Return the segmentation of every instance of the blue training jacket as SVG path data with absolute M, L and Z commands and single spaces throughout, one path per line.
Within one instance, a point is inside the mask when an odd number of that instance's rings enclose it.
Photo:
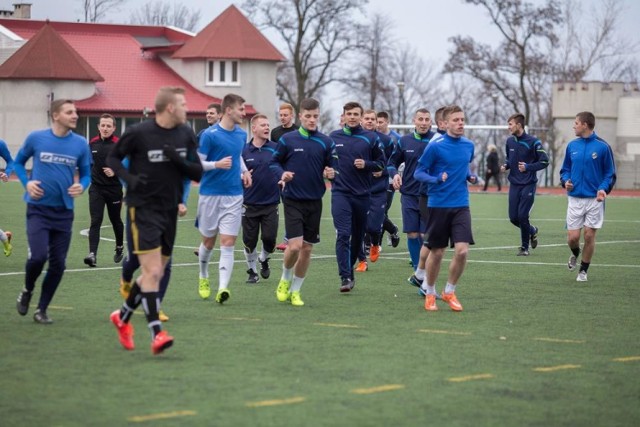
M 538 182 L 536 172 L 549 166 L 549 160 L 547 154 L 543 148 L 541 142 L 537 138 L 524 132 L 520 137 L 513 135 L 506 140 L 506 148 L 505 169 L 510 170 L 508 177 L 509 183 L 517 185 L 526 185 Z M 519 161 L 526 163 L 525 172 L 520 172 L 518 166 Z
M 573 185 L 573 190 L 568 193 L 571 197 L 586 198 L 596 198 L 598 190 L 604 190 L 609 193 L 615 182 L 615 167 L 612 150 L 608 143 L 594 133 L 587 138 L 578 138 L 570 142 L 567 146 L 564 161 L 560 173 L 562 187 L 570 179 Z

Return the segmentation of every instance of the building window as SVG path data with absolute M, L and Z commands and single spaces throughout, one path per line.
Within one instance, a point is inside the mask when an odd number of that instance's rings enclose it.
M 213 86 L 240 86 L 240 65 L 238 60 L 209 60 L 206 67 L 207 79 L 206 84 Z

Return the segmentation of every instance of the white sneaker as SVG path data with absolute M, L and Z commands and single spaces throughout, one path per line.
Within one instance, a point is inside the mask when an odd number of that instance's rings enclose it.
M 569 259 L 567 265 L 569 270 L 571 271 L 575 270 L 577 263 L 577 258 L 576 256 L 572 254 Z
M 587 273 L 584 271 L 580 271 L 576 279 L 576 281 L 580 282 L 584 282 L 588 281 L 587 277 Z

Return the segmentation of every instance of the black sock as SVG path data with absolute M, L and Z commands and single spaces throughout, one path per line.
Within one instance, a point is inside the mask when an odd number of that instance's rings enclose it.
M 576 248 L 570 248 L 572 252 L 575 257 L 578 257 L 580 253 L 580 248 L 578 247 Z
M 142 295 L 141 290 L 137 282 L 134 282 L 132 286 L 127 299 L 123 304 L 120 313 L 120 319 L 125 323 L 129 322 L 134 312 L 140 304 Z
M 146 292 L 142 293 L 142 303 L 146 316 L 148 322 L 148 326 L 152 336 L 152 340 L 161 330 L 161 323 L 159 319 L 159 311 L 160 307 L 159 292 Z
M 588 270 L 590 263 L 588 262 L 581 261 L 580 270 L 586 273 Z

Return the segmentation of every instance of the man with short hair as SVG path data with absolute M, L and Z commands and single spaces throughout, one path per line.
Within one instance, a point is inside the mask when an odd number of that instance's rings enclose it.
M 82 194 L 89 185 L 91 178 L 91 155 L 86 139 L 73 132 L 77 125 L 78 115 L 73 100 L 61 99 L 52 102 L 50 108 L 51 128 L 30 133 L 16 156 L 14 163 L 15 172 L 26 190 L 24 199 L 27 204 L 26 217 L 27 240 L 29 245 L 26 265 L 25 286 L 17 299 L 17 312 L 23 316 L 27 314 L 35 283 L 48 261 L 48 269 L 42 284 L 42 292 L 33 320 L 40 324 L 49 324 L 53 322 L 47 313 L 47 308 L 52 300 L 66 268 L 66 259 L 72 236 L 74 199 Z M 29 159 L 33 159 L 31 174 L 27 176 L 25 165 Z M 79 172 L 79 182 L 73 182 L 76 168 Z
M 277 179 L 270 168 L 270 162 L 277 145 L 269 140 L 270 128 L 268 118 L 264 115 L 258 114 L 251 118 L 251 128 L 253 137 L 244 147 L 242 154 L 247 169 L 251 172 L 253 185 L 244 189 L 244 196 L 242 220 L 244 251 L 248 267 L 247 274 L 249 275 L 247 283 L 259 283 L 259 278 L 257 268 L 257 262 L 261 264 L 260 275 L 264 279 L 268 279 L 270 275 L 269 259 L 275 248 L 278 228 L 279 216 L 280 190 Z M 257 244 L 261 236 L 262 248 L 258 255 Z
M 127 234 L 133 237 L 133 253 L 137 255 L 141 270 L 120 310 L 113 311 L 110 318 L 118 333 L 121 345 L 127 350 L 134 350 L 133 329 L 130 321 L 136 308 L 142 303 L 152 339 L 151 350 L 155 356 L 173 345 L 173 338 L 164 331 L 159 317 L 160 307 L 159 284 L 172 253 L 177 227 L 178 207 L 183 197 L 183 187 L 185 179 L 199 181 L 202 175 L 202 166 L 198 158 L 196 136 L 191 127 L 187 125 L 187 105 L 183 87 L 163 87 L 158 90 L 155 101 L 155 118 L 129 127 L 107 157 L 107 164 L 127 185 L 126 201 L 128 208 Z M 129 158 L 128 168 L 121 163 L 125 156 Z
M 388 183 L 386 197 L 387 197 L 383 225 L 383 235 L 385 231 L 389 234 L 388 239 L 388 244 L 395 248 L 400 243 L 400 238 L 398 234 L 399 230 L 397 226 L 389 218 L 388 213 L 394 197 L 395 191 L 391 177 L 388 177 Z M 386 156 L 387 161 L 389 160 L 401 136 L 401 135 L 389 128 L 390 117 L 388 112 L 385 111 L 381 111 L 376 114 L 377 122 L 377 131 L 381 134 L 385 135 L 391 139 L 391 144 L 392 148 L 390 153 Z
M 549 166 L 549 159 L 538 138 L 528 134 L 524 131 L 525 123 L 525 118 L 523 114 L 517 112 L 508 118 L 508 127 L 511 135 L 506 142 L 506 153 L 505 164 L 501 166 L 501 171 L 509 170 L 508 179 L 510 183 L 509 194 L 509 217 L 512 224 L 520 229 L 521 237 L 521 245 L 516 256 L 529 256 L 529 241 L 533 250 L 538 246 L 538 228 L 530 224 L 530 212 L 533 206 L 537 184 L 537 172 Z
M 271 135 L 270 140 L 277 143 L 282 135 L 286 134 L 286 133 L 298 130 L 299 126 L 295 124 L 295 113 L 294 109 L 292 105 L 288 103 L 282 103 L 279 108 L 279 120 L 281 125 L 276 127 L 271 131 Z
M 208 267 L 216 241 L 219 237 L 220 253 L 218 290 L 215 299 L 221 305 L 231 296 L 228 288 L 234 265 L 234 247 L 241 224 L 243 196 L 243 187 L 251 187 L 251 174 L 246 170 L 241 154 L 246 143 L 247 133 L 238 125 L 243 122 L 245 115 L 245 101 L 240 95 L 228 94 L 222 100 L 222 117 L 220 122 L 206 130 L 201 137 L 198 152 L 205 172 L 201 181 L 196 222 L 197 227 L 203 239 L 198 250 L 200 264 L 199 273 L 199 294 L 202 299 L 207 299 L 211 294 Z
M 431 128 L 431 113 L 425 108 L 420 108 L 415 113 L 413 119 L 415 130 L 410 134 L 404 135 L 399 141 L 388 163 L 389 174 L 393 179 L 394 188 L 402 193 L 401 201 L 402 207 L 403 230 L 407 235 L 407 244 L 413 269 L 417 269 L 420 251 L 423 243 L 422 236 L 426 230 L 426 224 L 420 213 L 420 191 L 421 183 L 414 178 L 414 172 L 420 158 L 434 134 Z M 403 175 L 399 175 L 398 168 L 403 161 L 405 165 Z
M 428 311 L 437 311 L 435 286 L 446 247 L 450 244 L 454 249 L 446 286 L 442 294 L 442 300 L 446 302 L 454 312 L 464 310 L 455 293 L 457 284 L 464 270 L 466 262 L 469 245 L 474 243 L 472 233 L 469 205 L 469 193 L 466 181 L 477 182 L 477 177 L 469 173 L 469 166 L 474 156 L 474 143 L 464 137 L 464 112 L 458 105 L 446 107 L 442 115 L 448 132 L 434 143 L 428 145 L 420 159 L 415 172 L 416 179 L 428 183 L 428 215 L 426 244 L 430 251 L 427 261 L 427 272 L 426 279 L 421 286 L 426 295 L 424 307 Z
M 367 215 L 371 202 L 372 173 L 381 173 L 385 164 L 385 160 L 378 137 L 375 133 L 364 129 L 361 124 L 363 109 L 358 102 L 349 102 L 344 105 L 343 110 L 345 125 L 342 129 L 334 131 L 330 134 L 330 138 L 334 141 L 338 158 L 338 175 L 333 182 L 331 207 L 334 225 L 336 232 L 336 255 L 339 273 L 341 280 L 340 292 L 350 292 L 355 285 L 354 274 L 354 267 L 362 247 L 367 224 Z
M 331 139 L 317 130 L 320 113 L 320 103 L 311 97 L 301 101 L 299 117 L 301 127 L 295 132 L 289 132 L 280 138 L 270 164 L 271 170 L 279 180 L 279 184 L 283 187 L 282 194 L 285 218 L 285 232 L 289 239 L 284 254 L 282 275 L 276 291 L 277 299 L 281 302 L 290 301 L 291 305 L 300 307 L 304 305 L 300 291 L 310 264 L 313 245 L 320 242 L 320 223 L 322 215 L 322 199 L 326 189 L 324 178 L 332 179 L 336 176 L 337 160 L 335 145 Z
M 577 281 L 587 282 L 587 274 L 595 249 L 595 237 L 597 230 L 601 228 L 604 222 L 605 200 L 616 182 L 616 174 L 613 153 L 609 144 L 595 133 L 595 116 L 590 112 L 580 112 L 576 116 L 573 128 L 577 138 L 570 142 L 567 146 L 563 163 L 560 173 L 562 186 L 568 191 L 568 204 L 566 221 L 567 229 L 567 242 L 572 253 L 568 262 L 569 271 L 575 270 L 577 263 L 577 258 L 580 254 L 580 243 L 581 229 L 584 229 L 584 243 Z
M 115 118 L 110 114 L 105 113 L 100 116 L 98 127 L 99 134 L 90 140 L 89 145 L 93 161 L 91 173 L 91 185 L 89 189 L 89 207 L 91 222 L 89 230 L 89 254 L 84 259 L 84 263 L 90 267 L 96 267 L 101 225 L 103 220 L 105 206 L 114 232 L 115 240 L 115 253 L 113 259 L 115 263 L 121 262 L 123 257 L 123 239 L 124 227 L 121 217 L 121 213 L 123 194 L 121 183 L 111 168 L 106 165 L 107 156 L 114 145 L 118 142 L 118 138 L 115 134 L 116 125 Z
M 207 106 L 206 115 L 206 119 L 208 127 L 210 127 L 218 123 L 221 117 L 221 105 L 218 103 L 212 103 Z M 201 136 L 208 128 L 203 128 L 197 135 L 197 139 L 199 140 Z

